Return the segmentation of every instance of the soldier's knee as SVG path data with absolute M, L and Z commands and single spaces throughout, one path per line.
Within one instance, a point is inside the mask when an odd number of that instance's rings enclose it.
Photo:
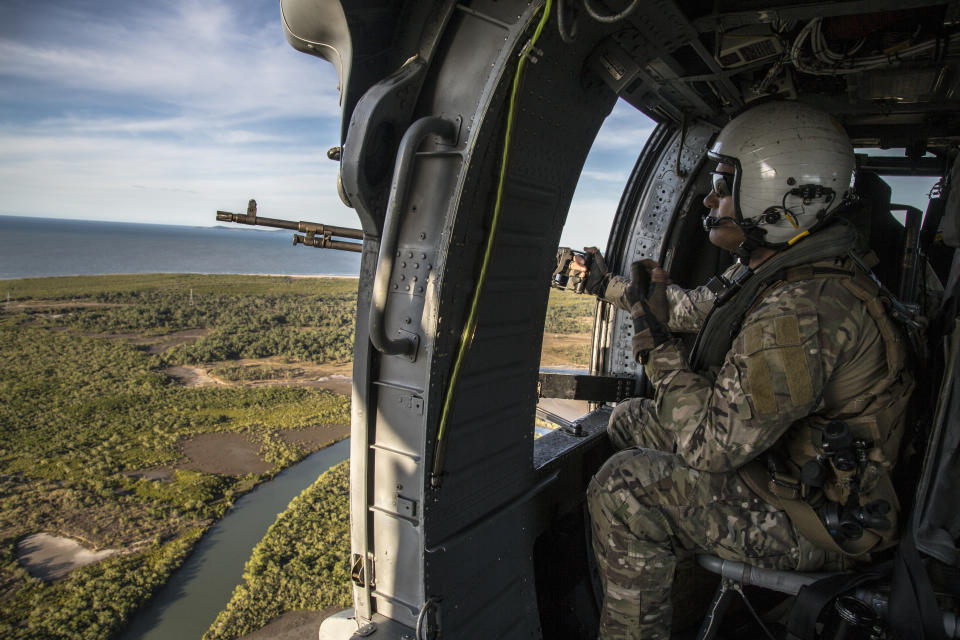
M 617 453 L 609 458 L 592 478 L 588 484 L 586 495 L 588 506 L 592 514 L 599 511 L 604 504 L 609 502 L 610 496 L 618 491 L 627 489 L 621 470 L 633 456 L 631 450 L 625 450 Z
M 681 458 L 674 454 L 653 449 L 631 448 L 619 452 L 610 457 L 591 480 L 588 495 L 592 491 L 596 493 L 602 491 L 608 494 L 620 491 L 628 491 L 635 495 L 641 489 L 648 489 L 672 475 L 678 467 L 685 466 Z
M 586 496 L 594 536 L 602 541 L 618 539 L 622 542 L 626 538 L 662 543 L 666 535 L 661 513 L 661 506 L 676 503 L 662 489 L 663 481 L 671 476 L 676 468 L 677 457 L 660 451 L 644 449 L 629 449 L 620 452 L 608 459 L 588 485 Z
M 599 470 L 594 476 L 590 484 L 595 485 L 609 489 L 614 487 L 610 484 L 618 482 L 617 478 L 621 477 L 621 469 L 631 461 L 634 457 L 635 450 L 624 450 L 616 453 L 606 460 Z
M 618 426 L 623 424 L 628 419 L 629 413 L 629 404 L 630 400 L 626 400 L 617 404 L 614 408 L 610 416 L 607 427 L 608 433 L 612 433 Z
M 636 445 L 636 439 L 635 435 L 641 428 L 640 419 L 637 404 L 640 399 L 628 399 L 616 405 L 611 414 L 606 428 L 608 436 L 616 449 L 625 449 Z
M 596 475 L 589 481 L 586 493 L 586 501 L 588 509 L 592 519 L 596 521 L 598 516 L 601 499 L 601 495 L 605 493 L 604 488 L 598 483 Z
M 611 527 L 622 526 L 617 516 L 618 512 L 617 505 L 623 502 L 623 497 L 618 498 L 617 493 L 630 490 L 625 484 L 620 471 L 624 457 L 630 451 L 623 451 L 609 458 L 597 473 L 589 481 L 586 493 L 586 500 L 594 535 L 604 540 L 608 538 Z

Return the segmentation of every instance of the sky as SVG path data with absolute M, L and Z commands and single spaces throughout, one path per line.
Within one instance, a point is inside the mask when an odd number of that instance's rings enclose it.
M 4 0 L 0 5 L 0 214 L 202 226 L 214 226 L 216 209 L 244 212 L 248 198 L 256 198 L 260 215 L 359 227 L 355 213 L 340 202 L 336 189 L 337 163 L 326 158 L 326 150 L 339 143 L 340 108 L 335 69 L 326 61 L 295 51 L 284 39 L 276 0 L 160 0 L 151 3 L 110 0 Z M 563 242 L 574 246 L 603 245 L 623 187 L 653 123 L 621 102 L 601 130 L 577 190 Z
M 295 51 L 283 37 L 277 0 L 158 0 L 152 3 L 111 0 L 3 0 L 0 4 L 0 214 L 212 227 L 217 209 L 244 212 L 248 198 L 256 198 L 261 215 L 358 228 L 356 213 L 341 203 L 336 190 L 337 163 L 326 158 L 326 149 L 339 144 L 340 112 L 336 73 L 329 62 Z M 580 178 L 560 245 L 604 247 L 620 194 L 654 123 L 621 100 L 601 128 Z M 902 184 L 890 178 L 896 198 L 924 209 L 929 184 Z

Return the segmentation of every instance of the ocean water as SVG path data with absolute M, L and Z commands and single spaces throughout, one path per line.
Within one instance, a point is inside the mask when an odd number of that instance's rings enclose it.
M 0 216 L 0 279 L 53 276 L 131 273 L 183 273 L 321 275 L 358 276 L 360 266 L 360 253 L 292 246 L 292 230 L 264 230 L 252 227 L 197 227 Z

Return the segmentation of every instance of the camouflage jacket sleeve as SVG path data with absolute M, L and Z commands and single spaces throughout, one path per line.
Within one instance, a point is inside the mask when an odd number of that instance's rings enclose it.
M 701 325 L 713 304 L 714 294 L 704 286 L 689 290 L 683 288 L 677 285 L 672 284 L 667 286 L 667 300 L 670 311 L 668 326 L 669 330 L 676 333 L 695 333 L 699 331 Z M 629 311 L 630 305 L 626 298 L 626 291 L 630 283 L 630 279 L 622 276 L 612 276 L 607 285 L 603 299 L 621 309 Z
M 655 403 L 660 424 L 674 435 L 678 452 L 691 467 L 712 472 L 722 472 L 740 467 L 773 445 L 794 422 L 815 412 L 820 406 L 825 384 L 844 350 L 843 342 L 852 332 L 839 330 L 841 325 L 847 325 L 844 304 L 855 304 L 847 299 L 831 305 L 821 298 L 822 282 L 807 281 L 783 285 L 765 298 L 748 314 L 714 381 L 690 370 L 685 356 L 675 342 L 662 345 L 651 352 L 645 371 L 656 389 Z

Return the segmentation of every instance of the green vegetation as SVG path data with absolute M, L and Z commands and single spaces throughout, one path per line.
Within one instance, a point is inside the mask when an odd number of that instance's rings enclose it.
M 224 640 L 238 637 L 263 627 L 273 618 L 288 611 L 305 610 L 321 610 L 333 606 L 344 608 L 350 606 L 349 541 L 349 462 L 343 462 L 320 476 L 312 486 L 304 490 L 278 518 L 255 548 L 245 568 L 242 584 L 237 587 L 229 603 L 204 636 L 204 640 Z
M 202 276 L 145 276 L 142 289 L 134 276 L 21 280 L 6 283 L 15 301 L 0 306 L 0 504 L 0 638 L 110 638 L 182 561 L 195 541 L 237 496 L 309 452 L 281 437 L 281 431 L 349 422 L 349 399 L 330 392 L 298 387 L 272 386 L 184 387 L 164 372 L 170 364 L 201 361 L 229 341 L 230 351 L 314 362 L 341 361 L 351 353 L 356 280 L 335 281 L 215 277 L 207 284 Z M 64 579 L 50 584 L 30 576 L 16 558 L 16 543 L 26 536 L 41 531 L 73 538 L 95 549 L 118 549 L 120 553 L 91 566 L 75 569 Z M 274 469 L 264 474 L 227 475 L 183 467 L 182 443 L 200 433 L 239 433 Z M 153 354 L 130 343 L 184 329 L 209 330 L 197 341 Z M 144 477 L 149 469 L 162 472 L 155 480 Z
M 556 344 L 549 341 L 546 343 L 549 349 L 551 356 L 560 362 L 581 367 L 589 367 L 590 363 L 591 349 L 589 341 L 586 339 L 581 342 L 576 344 Z
M 280 387 L 252 387 L 187 388 L 174 384 L 163 372 L 164 362 L 126 343 L 46 331 L 31 327 L 4 327 L 0 334 L 0 392 L 6 400 L 0 407 L 0 423 L 9 426 L 3 431 L 0 467 L 6 473 L 25 473 L 33 477 L 84 483 L 95 473 L 102 478 L 111 476 L 110 489 L 125 481 L 117 473 L 173 463 L 181 455 L 175 446 L 182 437 L 209 431 L 239 431 L 259 436 L 271 429 L 301 427 L 346 421 L 347 400 L 332 394 L 300 388 Z
M 551 289 L 547 311 L 545 319 L 544 333 L 570 334 L 575 333 L 587 333 L 592 331 L 597 300 L 593 295 L 575 294 L 570 290 Z
M 5 281 L 12 302 L 0 305 L 0 542 L 0 637 L 13 639 L 82 638 L 109 640 L 182 562 L 195 542 L 240 494 L 306 455 L 306 448 L 283 436 L 286 430 L 349 422 L 349 399 L 329 392 L 294 386 L 248 384 L 255 381 L 302 380 L 313 365 L 347 362 L 352 356 L 357 281 L 244 276 L 139 275 L 31 279 Z M 349 605 L 347 469 L 345 465 L 330 471 L 292 503 L 256 549 L 232 601 L 208 633 L 210 639 L 234 637 L 257 628 L 285 611 Z M 75 538 L 93 549 L 118 549 L 118 554 L 50 583 L 30 576 L 17 559 L 16 544 L 37 531 Z M 263 474 L 227 475 L 184 465 L 183 444 L 200 434 L 232 434 L 252 443 L 274 470 Z M 595 299 L 553 290 L 547 315 L 547 333 L 565 334 L 555 347 L 554 359 L 575 364 L 588 356 L 585 334 L 591 331 Z M 170 377 L 171 365 L 203 367 L 228 386 L 187 387 Z M 240 358 L 272 358 L 270 362 L 240 363 Z
M 215 377 L 235 382 L 240 381 L 285 380 L 302 377 L 305 371 L 300 368 L 279 367 L 257 364 L 250 365 L 222 365 L 211 368 L 208 372 Z
M 72 277 L 10 281 L 8 288 L 16 310 L 38 299 L 59 303 L 24 307 L 33 311 L 33 322 L 44 327 L 68 328 L 83 333 L 135 333 L 150 336 L 190 329 L 206 329 L 211 331 L 193 344 L 180 344 L 165 354 L 164 361 L 170 364 L 191 364 L 248 358 L 283 356 L 293 361 L 342 362 L 352 359 L 353 329 L 356 301 L 356 279 L 321 280 L 251 276 L 157 276 L 143 276 L 142 286 L 135 276 Z
M 197 301 L 199 296 L 212 295 L 262 296 L 347 295 L 355 295 L 358 281 L 354 278 L 302 278 L 267 276 L 178 274 L 136 274 L 131 275 L 75 276 L 62 277 L 30 278 L 3 281 L 3 289 L 9 292 L 13 302 L 37 299 L 47 300 L 94 299 L 100 296 L 122 295 L 126 293 L 141 293 L 154 292 L 178 294 L 183 302 L 188 303 L 191 288 Z
M 541 358 L 541 366 L 546 367 L 571 366 L 585 368 L 590 366 L 591 338 L 597 302 L 595 296 L 575 294 L 570 290 L 551 289 L 546 315 Z
M 127 623 L 132 612 L 131 603 L 143 602 L 158 588 L 164 584 L 172 571 L 183 562 L 203 532 L 203 528 L 194 528 L 166 544 L 155 544 L 147 551 L 133 555 L 113 556 L 96 564 L 74 570 L 68 577 L 53 588 L 33 579 L 22 589 L 13 603 L 4 602 L 4 618 L 0 623 L 0 631 L 4 638 L 27 638 L 45 640 L 62 638 L 91 640 L 110 637 Z M 19 620 L 18 625 L 10 624 L 9 620 Z

